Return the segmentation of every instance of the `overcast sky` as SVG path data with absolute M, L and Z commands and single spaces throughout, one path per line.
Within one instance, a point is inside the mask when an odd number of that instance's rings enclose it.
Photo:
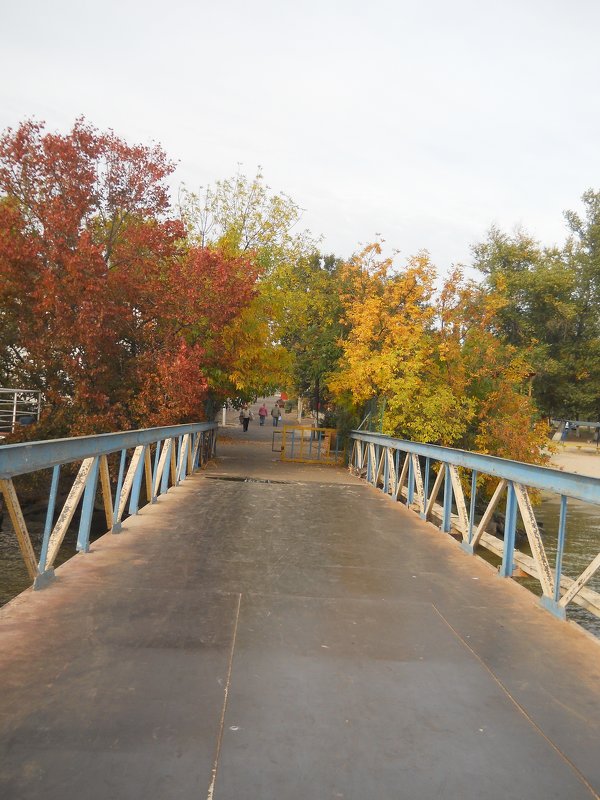
M 600 189 L 600 0 L 393 0 L 256 0 L 249 2 L 222 0 L 104 0 L 92 3 L 85 0 L 2 0 L 0 39 L 0 127 L 14 126 L 27 117 L 45 120 L 49 129 L 67 130 L 81 113 L 100 129 L 111 128 L 131 142 L 159 141 L 178 164 L 177 179 L 194 188 L 234 174 L 238 164 L 251 176 L 261 164 L 269 186 L 287 193 L 305 210 L 303 225 L 324 236 L 323 249 L 345 257 L 379 233 L 405 256 L 426 247 L 442 273 L 454 262 L 469 262 L 471 244 L 482 239 L 492 223 L 509 230 L 519 223 L 546 244 L 561 243 L 566 235 L 562 211 L 580 208 L 580 195 L 588 188 Z

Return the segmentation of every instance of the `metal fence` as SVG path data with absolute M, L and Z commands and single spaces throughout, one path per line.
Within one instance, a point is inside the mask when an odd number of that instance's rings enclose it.
M 285 425 L 282 430 L 281 453 L 281 461 L 288 462 L 330 464 L 338 464 L 343 461 L 345 453 L 340 436 L 335 429 L 303 426 L 295 426 Z
M 0 434 L 12 433 L 18 425 L 29 424 L 39 421 L 41 408 L 41 392 L 36 390 L 0 388 Z
M 143 502 L 152 503 L 171 486 L 177 485 L 215 454 L 217 423 L 198 423 L 66 439 L 0 446 L 0 488 L 28 573 L 36 588 L 43 586 L 53 575 L 53 566 L 66 533 L 82 500 L 77 546 L 78 551 L 88 551 L 93 509 L 99 482 L 108 531 L 118 533 L 129 500 L 129 514 L 136 514 Z M 52 469 L 45 527 L 39 555 L 35 553 L 14 483 L 14 477 Z M 80 465 L 64 504 L 55 522 L 55 511 L 58 494 L 61 466 L 75 463 Z M 113 481 L 110 474 L 110 460 L 115 462 Z M 145 483 L 145 502 L 140 494 Z M 111 454 L 118 454 L 118 458 L 108 460 Z
M 600 567 L 600 552 L 592 556 L 590 563 L 578 576 L 566 576 L 563 566 L 567 521 L 568 498 L 572 498 L 596 505 L 600 505 L 600 479 L 461 450 L 407 441 L 372 433 L 353 431 L 350 469 L 396 500 L 401 500 L 424 520 L 439 519 L 441 531 L 458 533 L 463 549 L 472 555 L 478 546 L 485 547 L 501 558 L 499 575 L 511 578 L 518 568 L 540 581 L 542 605 L 560 618 L 565 619 L 567 606 L 573 602 L 600 617 L 600 594 L 587 585 Z M 560 513 L 556 554 L 550 558 L 538 525 L 529 493 L 531 489 L 552 492 L 560 497 Z M 497 480 L 496 487 L 480 518 L 476 521 L 477 486 L 480 475 Z M 503 496 L 506 500 L 503 541 L 486 531 Z M 532 556 L 515 549 L 518 516 L 520 515 Z M 470 487 L 468 509 L 462 483 Z M 443 502 L 436 503 L 443 486 Z

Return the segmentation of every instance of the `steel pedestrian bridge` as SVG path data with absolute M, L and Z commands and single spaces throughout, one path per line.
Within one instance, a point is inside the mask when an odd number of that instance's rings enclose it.
M 600 602 L 590 583 L 600 561 L 594 553 L 584 571 L 573 575 L 563 554 L 568 531 L 568 498 L 600 504 L 600 481 L 464 452 L 355 432 L 349 468 L 280 462 L 272 451 L 269 427 L 219 430 L 210 423 L 0 448 L 0 487 L 33 587 L 0 609 L 0 796 L 5 800 L 37 798 L 241 799 L 400 798 L 599 798 L 600 782 L 600 642 L 573 623 L 561 619 L 575 603 L 595 614 Z M 33 541 L 20 505 L 19 476 L 32 472 L 46 476 L 50 501 L 41 542 Z M 550 552 L 537 525 L 530 494 L 538 489 L 555 491 L 562 498 L 558 546 Z M 55 561 L 73 518 L 78 520 L 77 554 L 55 570 Z M 494 510 L 507 497 L 504 542 L 485 532 Z M 539 580 L 541 600 L 510 579 L 517 567 Z M 90 542 L 92 512 L 100 500 L 109 533 Z M 525 527 L 530 553 L 519 553 L 514 538 L 519 523 Z M 475 499 L 485 478 L 492 498 L 478 514 Z M 498 570 L 474 554 L 484 547 L 497 554 Z

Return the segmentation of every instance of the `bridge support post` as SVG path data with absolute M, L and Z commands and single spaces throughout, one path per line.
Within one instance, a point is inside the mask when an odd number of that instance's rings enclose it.
M 39 573 L 35 578 L 33 582 L 33 589 L 38 590 L 42 589 L 49 585 L 55 579 L 55 575 L 54 568 L 50 567 L 42 573 Z
M 426 511 L 428 503 L 429 495 L 430 464 L 430 458 L 426 456 L 425 463 L 425 473 L 424 477 L 423 486 L 424 506 L 422 511 L 419 515 L 421 519 L 426 520 L 427 516 Z
M 156 442 L 155 456 L 154 461 L 152 477 L 151 499 L 150 503 L 155 504 L 157 501 L 156 486 L 158 470 L 160 460 L 160 456 L 162 447 L 162 443 L 160 440 Z
M 99 470 L 100 456 L 95 457 L 85 488 L 77 542 L 76 548 L 78 552 L 89 552 L 89 541 L 93 510 L 94 503 L 96 495 Z
M 517 510 L 517 505 L 514 486 L 511 480 L 508 485 L 504 531 L 504 541 L 503 558 L 499 573 L 500 577 L 512 577 L 515 567 L 514 560 L 514 552 L 516 528 Z
M 408 453 L 409 462 L 408 460 L 408 476 L 407 499 L 407 507 L 411 507 L 414 501 L 414 468 L 412 459 Z
M 163 450 L 166 446 L 167 450 L 163 471 L 161 478 L 160 490 L 160 494 L 166 493 L 168 489 L 169 473 L 169 465 L 172 460 L 173 449 L 174 445 L 174 439 L 169 437 L 168 441 L 163 444 Z
M 198 434 L 197 449 L 195 462 L 194 469 L 201 469 L 203 462 L 203 454 L 205 450 L 206 444 L 206 437 L 204 432 Z
M 553 599 L 545 596 L 540 597 L 540 605 L 545 609 L 561 620 L 566 620 L 566 609 Z
M 452 484 L 450 474 L 450 468 L 448 464 L 443 464 L 444 474 L 444 492 L 443 517 L 441 531 L 448 533 L 451 531 L 451 517 L 452 495 Z
M 122 526 L 118 514 L 121 494 L 123 486 L 124 473 L 127 450 L 123 449 L 121 452 L 120 464 L 114 503 L 113 506 L 113 525 L 110 531 L 114 534 L 121 532 Z
M 129 508 L 129 514 L 134 515 L 138 513 L 139 507 L 139 499 L 144 472 L 146 447 L 144 447 L 139 461 L 136 470 L 133 482 Z
M 460 545 L 463 550 L 469 554 L 473 555 L 475 550 L 473 543 L 473 533 L 475 517 L 476 495 L 477 485 L 476 485 L 478 473 L 477 470 L 473 470 L 471 481 L 471 492 L 469 514 L 468 522 L 467 541 L 463 540 Z
M 389 495 L 389 468 L 388 451 L 384 449 L 384 466 L 383 487 L 383 491 L 385 495 Z
M 44 532 L 38 567 L 41 576 L 45 568 L 50 536 L 53 528 L 54 516 L 60 473 L 60 465 L 53 466 L 53 472 Z

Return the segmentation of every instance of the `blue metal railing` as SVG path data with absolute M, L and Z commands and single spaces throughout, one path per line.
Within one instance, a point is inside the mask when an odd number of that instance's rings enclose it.
M 354 441 L 349 468 L 396 500 L 402 499 L 425 520 L 437 515 L 442 531 L 456 530 L 462 538 L 461 545 L 466 552 L 473 554 L 479 544 L 502 558 L 498 573 L 503 577 L 512 577 L 517 567 L 539 580 L 542 592 L 541 604 L 563 620 L 566 615 L 566 607 L 573 602 L 600 616 L 600 594 L 586 586 L 600 567 L 600 551 L 577 578 L 564 575 L 563 560 L 566 537 L 567 509 L 568 498 L 573 498 L 600 506 L 600 479 L 456 449 L 408 441 L 368 432 L 353 431 L 350 438 Z M 561 500 L 556 556 L 552 568 L 527 489 L 543 490 L 559 495 Z M 480 476 L 498 478 L 498 485 L 477 525 L 475 518 L 476 509 L 477 481 Z M 506 493 L 506 504 L 503 543 L 486 531 L 500 500 Z M 515 541 L 519 514 L 531 549 L 532 557 L 515 549 Z M 463 488 L 465 469 L 471 472 L 469 509 L 466 504 Z M 440 465 L 435 480 L 430 490 L 430 476 L 433 464 Z M 438 506 L 437 499 L 443 485 L 443 502 Z M 423 479 L 421 465 L 423 460 L 425 475 Z
M 29 575 L 36 589 L 42 587 L 54 574 L 53 566 L 66 533 L 79 505 L 82 500 L 77 545 L 77 551 L 88 552 L 92 515 L 99 481 L 108 530 L 118 534 L 129 500 L 129 514 L 136 514 L 143 503 L 140 493 L 145 482 L 147 503 L 155 503 L 158 497 L 206 462 L 215 452 L 217 423 L 196 423 L 82 437 L 0 446 L 0 489 Z M 39 557 L 36 557 L 14 484 L 15 477 L 52 468 L 52 473 L 44 532 Z M 80 462 L 79 469 L 58 518 L 54 521 L 61 466 Z M 113 497 L 108 455 L 120 455 L 115 493 Z

